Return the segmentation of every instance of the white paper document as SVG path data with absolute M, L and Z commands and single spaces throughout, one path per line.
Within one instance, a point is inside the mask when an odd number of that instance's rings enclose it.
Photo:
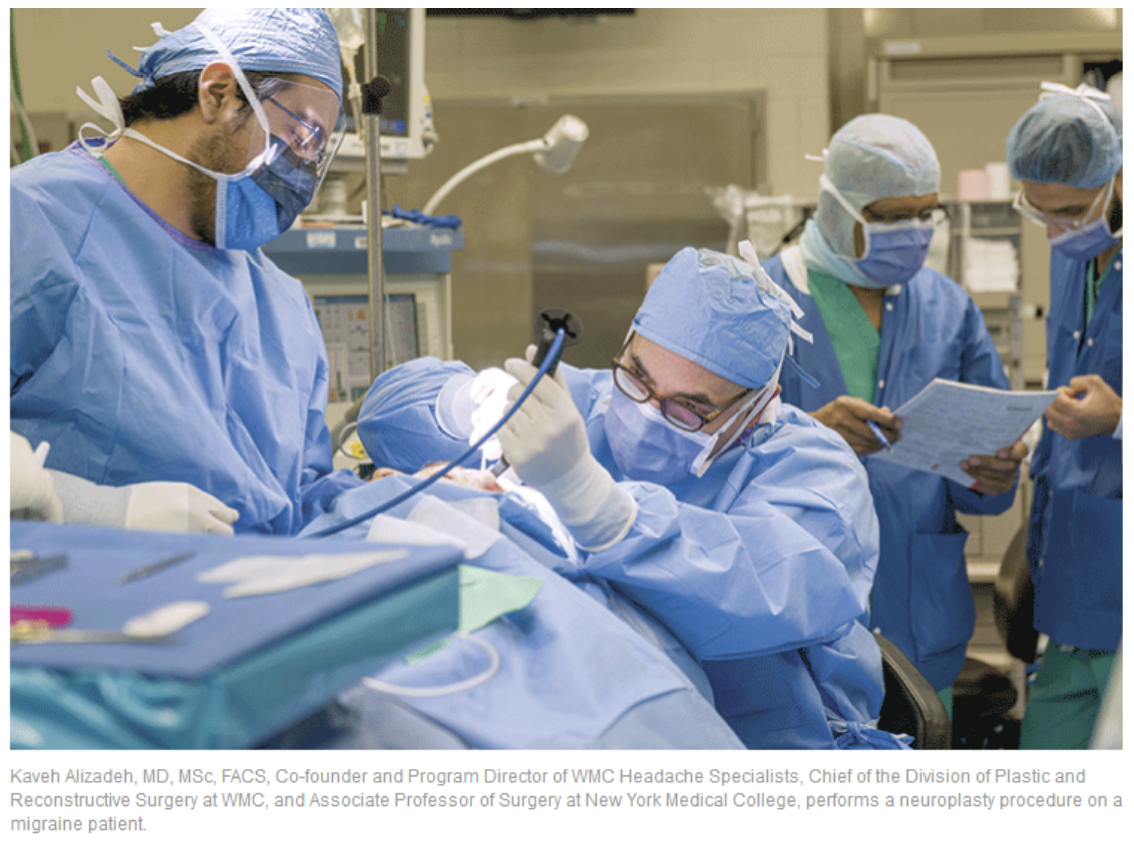
M 928 386 L 894 412 L 903 422 L 902 437 L 892 448 L 876 451 L 872 458 L 893 462 L 912 468 L 941 475 L 970 488 L 976 480 L 959 468 L 961 461 L 973 455 L 994 455 L 998 449 L 1011 445 L 1038 419 L 1058 395 L 1058 391 L 1008 391 L 938 379 L 934 379 Z

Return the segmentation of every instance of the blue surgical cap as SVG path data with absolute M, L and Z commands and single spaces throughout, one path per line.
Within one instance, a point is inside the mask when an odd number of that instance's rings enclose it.
M 204 10 L 190 25 L 161 37 L 159 41 L 142 51 L 137 71 L 126 68 L 143 80 L 134 88 L 133 94 L 151 87 L 156 79 L 178 73 L 201 70 L 214 61 L 224 60 L 196 23 L 209 28 L 230 50 L 243 71 L 303 74 L 324 83 L 342 99 L 341 60 L 337 35 L 329 16 L 322 8 L 215 8 Z
M 674 353 L 692 361 L 734 383 L 752 389 L 760 389 L 775 376 L 786 351 L 791 320 L 791 308 L 763 269 L 731 256 L 710 250 L 686 248 L 677 253 L 665 266 L 651 286 L 632 324 L 633 331 Z
M 1009 134 L 1006 145 L 1007 159 L 1012 177 L 1022 181 L 1059 184 L 1084 189 L 1096 188 L 1108 182 L 1122 169 L 1122 115 L 1105 93 L 1081 87 L 1078 92 L 1046 94 L 1021 117 Z
M 915 125 L 904 119 L 884 114 L 867 114 L 852 119 L 832 136 L 825 159 L 824 174 L 857 211 L 879 199 L 925 195 L 938 192 L 940 187 L 941 170 L 934 148 L 926 137 Z M 820 193 L 817 218 L 820 230 L 829 244 L 839 255 L 855 256 L 853 233 L 855 221 L 835 199 L 825 191 Z

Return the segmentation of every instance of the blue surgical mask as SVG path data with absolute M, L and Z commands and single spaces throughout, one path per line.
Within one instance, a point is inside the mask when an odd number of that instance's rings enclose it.
M 290 228 L 296 218 L 312 200 L 319 183 L 312 168 L 304 167 L 289 151 L 287 145 L 270 135 L 269 148 L 256 168 L 234 176 L 199 169 L 218 181 L 215 226 L 217 248 L 253 251 Z
M 604 416 L 604 428 L 616 463 L 626 477 L 632 480 L 668 485 L 680 480 L 692 473 L 696 461 L 711 450 L 717 438 L 703 433 L 682 431 L 666 421 L 661 412 L 648 403 L 636 403 L 615 387 L 612 392 L 611 403 Z
M 1122 229 L 1112 233 L 1109 227 L 1109 209 L 1114 183 L 1113 178 L 1103 203 L 1104 211 L 1099 218 L 1082 227 L 1065 231 L 1049 241 L 1053 249 L 1070 258 L 1080 261 L 1086 261 L 1117 245 L 1122 242 Z
M 915 219 L 894 223 L 867 222 L 859 210 L 855 209 L 825 175 L 820 176 L 820 188 L 831 194 L 847 212 L 862 226 L 865 250 L 862 257 L 854 259 L 853 265 L 860 279 L 853 282 L 861 287 L 885 288 L 906 283 L 923 268 L 936 228 L 935 222 Z M 849 264 L 845 256 L 838 256 Z
M 854 263 L 868 282 L 865 286 L 879 288 L 903 284 L 915 275 L 924 265 L 936 227 L 934 223 L 911 220 L 898 223 L 863 223 L 865 246 L 865 255 Z
M 669 485 L 690 476 L 701 477 L 715 460 L 714 450 L 723 454 L 765 409 L 777 395 L 779 367 L 766 386 L 741 403 L 735 415 L 745 418 L 739 424 L 729 423 L 712 435 L 697 431 L 683 431 L 667 421 L 660 411 L 647 402 L 636 403 L 615 386 L 612 390 L 611 403 L 604 416 L 604 429 L 616 463 L 626 477 L 633 480 Z M 717 448 L 720 437 L 726 431 L 731 431 L 724 442 Z

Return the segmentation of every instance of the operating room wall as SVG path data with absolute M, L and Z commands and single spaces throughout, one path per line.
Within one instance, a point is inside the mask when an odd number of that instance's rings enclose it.
M 387 180 L 387 195 L 403 204 L 419 205 L 456 169 L 505 144 L 538 137 L 571 102 L 627 103 L 626 137 L 642 138 L 630 125 L 649 107 L 661 116 L 670 102 L 674 123 L 660 119 L 652 143 L 642 147 L 621 180 L 628 190 L 645 190 L 669 198 L 679 178 L 684 186 L 717 178 L 782 192 L 811 193 L 818 175 L 803 153 L 821 151 L 829 134 L 826 10 L 694 9 L 638 9 L 634 15 L 591 19 L 504 20 L 497 18 L 429 18 L 427 33 L 427 76 L 440 142 L 436 151 L 404 177 Z M 619 343 L 644 287 L 645 264 L 665 257 L 643 258 L 637 273 L 619 271 L 610 256 L 649 251 L 649 243 L 667 240 L 666 232 L 698 245 L 723 245 L 728 228 L 722 219 L 717 242 L 706 242 L 706 216 L 716 216 L 704 191 L 690 193 L 687 219 L 660 224 L 646 237 L 616 245 L 605 214 L 578 201 L 585 173 L 598 164 L 591 159 L 611 141 L 597 135 L 617 127 L 612 119 L 596 124 L 571 173 L 559 178 L 543 173 L 528 159 L 508 160 L 487 169 L 456 190 L 444 204 L 465 221 L 467 252 L 454 255 L 454 345 L 458 356 L 482 366 L 519 353 L 531 339 L 532 312 L 550 304 L 590 311 L 584 347 L 570 353 L 567 360 L 603 366 Z M 752 97 L 761 96 L 759 167 L 750 166 L 750 152 L 732 168 L 709 164 L 721 144 L 709 139 L 700 145 L 686 128 L 690 101 Z M 541 213 L 550 206 L 539 197 L 566 191 L 586 217 L 572 221 Z M 547 260 L 539 244 L 569 241 L 572 255 L 601 255 L 586 267 Z M 463 103 L 493 108 L 498 118 L 472 137 L 456 137 L 462 129 L 476 125 L 468 109 L 451 107 Z M 667 168 L 675 155 L 704 164 L 683 178 L 675 172 L 644 174 L 651 163 Z M 545 126 L 524 119 L 522 112 L 547 114 Z M 608 209 L 634 201 L 628 197 L 613 197 Z M 717 110 L 705 129 L 715 128 L 723 115 Z M 615 176 L 603 175 L 608 187 Z
M 768 162 L 777 192 L 811 191 L 815 177 L 800 151 L 821 149 L 829 133 L 826 26 L 826 9 L 639 9 L 633 16 L 518 21 L 495 18 L 427 18 L 426 77 L 433 98 L 463 98 L 712 93 L 766 90 L 768 122 L 775 127 L 769 143 Z M 85 106 L 74 96 L 74 88 L 101 74 L 119 91 L 131 84 L 131 77 L 106 57 L 107 48 L 129 63 L 137 63 L 133 45 L 145 46 L 155 40 L 149 25 L 156 20 L 172 30 L 192 20 L 200 9 L 16 9 L 14 17 L 25 104 L 29 111 L 81 111 Z M 458 143 L 444 136 L 443 114 L 435 115 L 444 143 Z

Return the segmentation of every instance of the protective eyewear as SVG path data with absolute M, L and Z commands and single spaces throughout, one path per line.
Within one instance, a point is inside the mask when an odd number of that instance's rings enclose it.
M 612 361 L 614 383 L 623 394 L 633 401 L 640 404 L 654 400 L 658 402 L 660 412 L 669 423 L 684 431 L 698 431 L 752 392 L 745 391 L 709 413 L 702 414 L 677 398 L 659 396 L 640 375 L 624 365 L 617 358 Z
M 337 98 L 331 91 L 288 81 L 272 79 L 260 88 L 261 101 L 271 104 L 272 108 L 266 109 L 270 131 L 288 150 L 292 159 L 315 176 L 321 182 L 342 140 L 346 126 L 345 116 Z
M 1018 193 L 1013 202 L 1013 209 L 1030 221 L 1042 227 L 1052 225 L 1064 230 L 1074 230 L 1082 228 L 1090 221 L 1104 197 L 1110 195 L 1110 189 L 1113 185 L 1113 179 L 1105 190 L 1100 188 L 1099 193 L 1082 216 L 1078 217 L 1071 217 L 1049 214 L 1037 208 L 1030 202 L 1022 188 Z

